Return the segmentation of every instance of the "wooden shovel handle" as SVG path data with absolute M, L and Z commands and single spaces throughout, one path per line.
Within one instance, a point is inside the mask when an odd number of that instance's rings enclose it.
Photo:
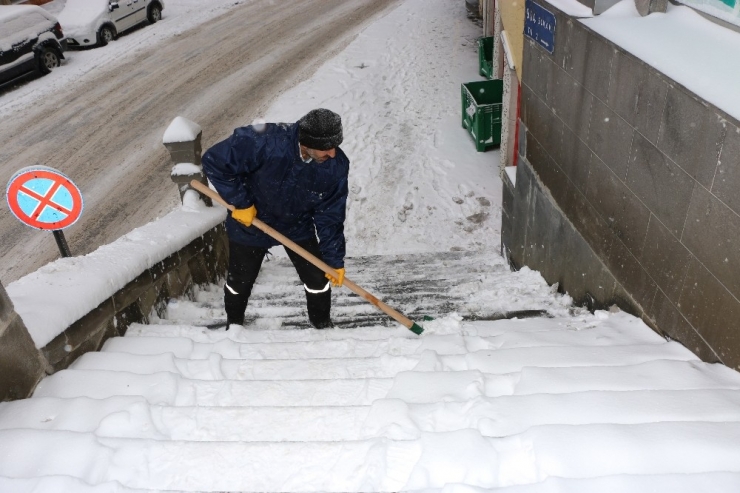
M 252 225 L 281 243 L 295 252 L 318 268 L 327 274 L 336 275 L 336 270 L 328 265 L 282 234 L 260 220 L 256 218 L 252 220 Z M 418 325 L 365 290 L 349 279 L 345 277 L 343 283 L 349 289 L 375 306 L 392 318 L 414 332 L 420 334 L 422 329 Z M 207 196 L 231 211 L 235 210 L 234 206 L 225 202 L 225 200 L 216 192 L 197 180 L 193 180 L 190 184 L 194 189 Z

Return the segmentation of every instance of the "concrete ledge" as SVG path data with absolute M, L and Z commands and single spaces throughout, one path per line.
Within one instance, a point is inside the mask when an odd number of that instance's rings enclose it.
M 163 317 L 167 301 L 172 298 L 188 295 L 194 286 L 215 282 L 226 274 L 228 254 L 225 227 L 220 224 L 179 251 L 148 269 L 88 314 L 76 322 L 42 349 L 50 373 L 66 368 L 78 357 L 86 352 L 98 350 L 109 337 L 123 336 L 131 323 L 146 323 L 153 313 Z
M 55 337 L 41 349 L 37 349 L 32 338 L 20 317 L 16 314 L 13 304 L 0 284 L 0 401 L 29 397 L 42 377 L 66 368 L 85 352 L 98 350 L 109 337 L 122 336 L 132 323 L 146 323 L 153 313 L 163 317 L 167 302 L 170 298 L 190 295 L 195 285 L 216 282 L 225 275 L 228 263 L 228 242 L 224 225 L 221 223 L 164 259 L 145 270 L 131 281 Z

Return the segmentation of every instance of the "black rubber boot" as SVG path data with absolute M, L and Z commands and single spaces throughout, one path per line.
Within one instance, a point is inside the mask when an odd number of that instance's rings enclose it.
M 331 305 L 331 291 L 330 287 L 327 291 L 319 293 L 311 293 L 306 290 L 307 305 L 309 320 L 312 326 L 317 329 L 324 329 L 334 327 L 330 317 Z

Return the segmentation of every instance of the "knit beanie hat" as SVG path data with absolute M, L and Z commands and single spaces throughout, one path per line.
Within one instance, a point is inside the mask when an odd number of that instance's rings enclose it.
M 341 116 L 328 109 L 319 108 L 311 111 L 304 116 L 298 121 L 299 129 L 299 143 L 307 148 L 324 151 L 337 147 L 343 140 Z

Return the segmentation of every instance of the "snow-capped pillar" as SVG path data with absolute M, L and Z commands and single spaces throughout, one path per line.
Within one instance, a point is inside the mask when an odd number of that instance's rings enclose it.
M 652 13 L 665 13 L 667 10 L 667 0 L 635 0 L 635 4 L 638 12 L 643 17 L 648 15 Z
M 171 159 L 174 165 L 171 174 L 172 181 L 176 183 L 182 200 L 186 192 L 191 189 L 190 182 L 194 179 L 207 185 L 207 180 L 202 170 L 201 162 L 202 148 L 201 143 L 202 131 L 199 125 L 183 117 L 178 116 L 170 124 L 164 134 L 163 143 L 170 153 Z M 200 197 L 207 205 L 212 206 L 210 199 L 206 197 Z
M 12 303 L 4 287 L 0 282 L 0 401 L 4 401 L 24 398 L 29 396 L 38 383 L 45 374 L 46 363 L 40 352 L 36 347 L 29 333 L 20 316 L 16 313 Z

